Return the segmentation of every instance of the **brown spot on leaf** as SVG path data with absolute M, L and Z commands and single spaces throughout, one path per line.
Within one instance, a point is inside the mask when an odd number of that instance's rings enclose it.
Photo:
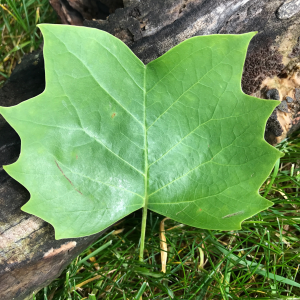
M 63 171 L 58 164 L 56 160 L 55 161 L 55 162 L 58 168 L 63 175 L 69 182 L 74 188 L 76 191 L 82 195 L 83 195 L 80 191 L 75 188 L 71 180 L 65 175 Z
M 233 213 L 222 217 L 222 219 L 229 218 L 239 215 L 243 214 L 245 212 L 243 211 L 238 211 L 240 212 Z
M 116 115 L 116 113 L 113 113 L 111 117 L 112 118 L 114 118 Z

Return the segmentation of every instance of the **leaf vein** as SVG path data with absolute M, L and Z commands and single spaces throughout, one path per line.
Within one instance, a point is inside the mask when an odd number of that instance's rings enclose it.
M 226 55 L 225 55 L 221 62 L 220 62 L 217 64 L 207 72 L 196 82 L 192 85 L 179 96 L 160 116 L 159 115 L 156 119 L 147 129 L 147 132 L 157 121 L 157 120 L 161 118 L 173 105 L 179 101 L 184 94 L 185 94 L 201 81 L 204 77 L 216 68 L 222 63 L 223 63 L 224 58 L 228 56 L 233 50 L 232 50 Z
M 117 57 L 117 56 L 110 52 L 109 49 L 104 46 L 105 45 L 100 44 L 98 44 L 102 47 L 107 50 L 107 52 L 113 56 L 118 62 L 124 70 L 133 81 L 139 88 L 140 89 L 143 91 L 143 89 L 135 80 L 130 74 L 127 70 L 121 63 Z M 100 42 L 95 39 L 94 40 L 98 43 Z
M 64 165 L 60 162 L 60 164 L 64 166 L 64 168 L 68 169 L 71 173 L 85 178 L 90 180 L 91 181 L 103 184 L 104 185 L 118 189 L 123 190 L 130 193 L 134 194 L 142 198 L 143 200 L 143 196 L 129 190 L 125 189 L 121 187 L 115 186 L 111 184 L 103 182 L 103 181 L 93 179 L 83 174 L 72 171 L 70 168 Z
M 85 133 L 92 138 L 101 145 L 105 148 L 111 153 L 117 157 L 132 168 L 142 175 L 145 176 L 145 174 L 144 174 L 128 162 L 122 158 L 106 146 L 102 141 L 91 135 L 86 131 L 84 130 Z
M 196 205 L 195 201 L 202 200 L 208 198 L 215 197 L 220 195 L 230 188 L 237 186 L 241 183 L 250 180 L 250 177 L 249 179 L 242 181 L 241 181 L 234 185 L 229 186 L 221 191 L 221 192 L 211 195 L 194 199 L 193 200 L 185 201 L 176 202 L 168 203 L 151 203 L 151 205 L 170 205 L 190 203 L 194 203 Z M 226 195 L 227 198 L 233 199 L 233 200 L 242 202 L 241 200 L 234 198 L 230 197 Z
M 231 146 L 235 141 L 238 137 L 244 134 L 244 132 L 235 138 L 235 140 L 230 143 L 230 144 L 223 148 L 217 153 L 209 160 L 205 162 L 200 164 L 194 168 L 190 170 L 181 176 L 173 180 L 167 184 L 160 188 L 155 191 L 149 195 L 149 197 L 156 193 L 162 189 L 173 183 L 178 180 L 186 176 L 190 173 L 197 169 L 198 168 L 208 163 L 212 162 L 213 158 L 217 156 L 219 154 L 225 149 Z
M 115 98 L 97 81 L 92 71 L 82 60 L 80 57 L 79 57 L 74 53 L 70 51 L 69 53 L 76 57 L 89 72 L 91 76 L 101 89 L 112 99 L 121 107 L 122 107 L 124 111 L 125 111 L 135 119 L 142 127 L 144 126 L 131 112 L 127 109 Z
M 198 50 L 197 50 L 193 52 L 189 55 L 186 57 L 185 57 L 176 64 L 175 64 L 173 68 L 172 68 L 159 80 L 154 84 L 152 88 L 147 91 L 146 94 L 147 94 L 159 83 L 167 76 L 180 64 L 184 61 L 188 59 L 191 56 L 200 51 L 202 51 L 206 49 L 210 49 L 210 47 L 205 47 Z
M 96 141 L 108 150 L 117 157 L 130 166 L 141 174 L 144 175 L 144 174 L 137 169 L 128 162 L 122 158 L 109 148 L 100 140 L 93 136 L 89 134 L 85 128 L 84 128 L 82 124 L 81 119 L 78 112 L 76 107 L 72 102 L 68 96 L 68 98 L 70 103 L 74 108 L 76 112 L 78 118 L 83 131 L 90 137 Z
M 191 134 L 193 133 L 203 125 L 205 125 L 210 122 L 212 121 L 216 121 L 228 119 L 233 118 L 237 118 L 244 115 L 252 113 L 252 111 L 250 112 L 248 112 L 241 115 L 225 117 L 225 118 L 214 119 L 212 118 L 203 123 L 199 125 L 192 131 L 182 138 L 178 143 L 173 146 L 160 157 L 155 161 L 149 165 L 149 168 L 154 164 L 164 157 L 167 154 L 174 148 L 179 144 L 186 138 Z M 185 146 L 187 146 L 186 144 Z

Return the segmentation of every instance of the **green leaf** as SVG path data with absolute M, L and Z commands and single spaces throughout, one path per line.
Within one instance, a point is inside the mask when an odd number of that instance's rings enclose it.
M 187 40 L 145 66 L 120 40 L 105 32 L 89 28 L 60 25 L 41 25 L 41 29 L 45 39 L 44 50 L 46 81 L 46 89 L 42 94 L 14 107 L 0 108 L 0 112 L 19 134 L 22 142 L 21 156 L 17 162 L 5 167 L 6 171 L 29 190 L 31 198 L 21 209 L 47 221 L 54 226 L 57 239 L 90 235 L 100 231 L 127 215 L 142 207 L 150 209 L 180 222 L 200 228 L 226 230 L 238 230 L 243 220 L 272 205 L 258 194 L 258 189 L 269 174 L 276 160 L 281 156 L 280 152 L 265 142 L 263 138 L 266 120 L 279 102 L 270 100 L 262 100 L 244 94 L 241 89 L 241 79 L 247 47 L 254 34 L 198 36 Z

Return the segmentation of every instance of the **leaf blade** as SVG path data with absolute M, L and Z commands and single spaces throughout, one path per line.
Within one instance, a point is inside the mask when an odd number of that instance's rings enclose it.
M 243 94 L 240 84 L 247 47 L 254 34 L 194 37 L 182 43 L 146 66 L 120 41 L 107 33 L 95 29 L 60 25 L 40 25 L 45 41 L 44 49 L 46 77 L 46 89 L 42 94 L 11 108 L 0 108 L 0 112 L 20 135 L 22 142 L 21 156 L 17 162 L 5 168 L 9 174 L 25 186 L 31 192 L 31 199 L 21 208 L 27 212 L 38 216 L 55 226 L 56 238 L 79 237 L 99 232 L 123 217 L 140 208 L 147 208 L 189 225 L 203 228 L 229 230 L 240 228 L 240 222 L 273 204 L 259 196 L 258 189 L 281 153 L 263 141 L 264 128 L 267 118 L 278 103 L 271 100 L 262 100 Z M 78 40 L 85 41 L 79 45 Z

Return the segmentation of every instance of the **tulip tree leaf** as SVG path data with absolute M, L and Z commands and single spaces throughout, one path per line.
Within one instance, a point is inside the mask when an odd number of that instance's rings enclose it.
M 186 40 L 146 66 L 120 40 L 105 32 L 96 29 L 59 25 L 41 25 L 41 29 L 45 40 L 44 49 L 46 87 L 43 93 L 14 107 L 0 108 L 0 112 L 21 137 L 21 153 L 17 162 L 5 167 L 6 171 L 29 190 L 31 198 L 21 209 L 45 220 L 54 226 L 57 239 L 86 236 L 99 232 L 123 217 L 143 207 L 188 225 L 207 229 L 230 230 L 239 229 L 243 220 L 272 205 L 258 194 L 259 188 L 269 174 L 276 160 L 281 156 L 280 152 L 265 142 L 263 138 L 266 120 L 279 102 L 254 98 L 243 93 L 241 89 L 241 78 L 248 45 L 254 34 L 200 36 Z

